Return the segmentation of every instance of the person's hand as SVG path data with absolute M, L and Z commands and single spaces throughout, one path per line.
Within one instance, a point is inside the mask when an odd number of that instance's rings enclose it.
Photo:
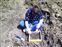
M 36 29 L 36 32 L 38 32 L 38 29 Z
M 38 27 L 35 32 L 38 33 L 39 31 Z
M 28 31 L 28 34 L 32 34 L 32 32 L 30 31 Z
M 30 29 L 31 28 L 27 29 L 27 33 L 30 34 L 32 33 Z

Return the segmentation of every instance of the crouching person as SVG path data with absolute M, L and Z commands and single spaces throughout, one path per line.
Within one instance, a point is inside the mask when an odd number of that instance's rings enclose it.
M 25 19 L 20 21 L 20 27 L 23 32 L 28 32 L 26 33 L 30 34 L 35 31 L 37 32 L 39 29 L 44 27 L 43 18 L 44 16 L 41 10 L 39 10 L 38 6 L 35 5 L 31 8 L 29 8 L 25 15 Z

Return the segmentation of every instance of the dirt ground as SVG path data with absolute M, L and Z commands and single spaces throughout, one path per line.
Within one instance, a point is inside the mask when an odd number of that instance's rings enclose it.
M 48 1 L 44 0 L 35 0 L 37 1 L 33 0 L 25 0 L 27 1 L 23 0 L 0 0 L 0 39 L 1 37 L 0 42 L 1 42 L 0 45 L 2 47 L 62 47 L 62 0 L 54 0 L 50 1 L 52 0 L 46 0 Z M 50 19 L 51 21 L 49 25 L 47 20 L 47 23 L 45 23 L 45 29 L 46 27 L 45 31 L 42 31 L 41 35 L 42 33 L 42 42 L 41 42 L 38 44 L 26 42 L 20 42 L 16 43 L 17 40 L 20 40 L 16 38 L 15 35 L 20 36 L 24 38 L 26 37 L 24 33 L 20 32 L 22 31 L 17 28 L 17 27 L 21 19 L 23 19 L 25 16 L 25 14 L 27 10 L 27 8 L 31 7 L 32 4 L 34 4 L 38 5 L 40 9 L 44 10 L 50 13 Z

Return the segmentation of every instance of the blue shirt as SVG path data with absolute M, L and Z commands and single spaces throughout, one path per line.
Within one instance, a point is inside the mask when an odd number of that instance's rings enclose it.
M 26 13 L 25 20 L 29 22 L 30 23 L 34 23 L 32 22 L 38 21 L 39 23 L 39 20 L 43 18 L 43 14 L 42 11 L 39 10 L 35 15 L 36 16 L 32 16 L 32 8 L 29 8 L 27 12 Z

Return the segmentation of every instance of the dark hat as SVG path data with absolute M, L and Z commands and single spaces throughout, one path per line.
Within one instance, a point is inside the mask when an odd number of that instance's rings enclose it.
M 38 6 L 37 5 L 33 5 L 33 8 L 38 8 Z

